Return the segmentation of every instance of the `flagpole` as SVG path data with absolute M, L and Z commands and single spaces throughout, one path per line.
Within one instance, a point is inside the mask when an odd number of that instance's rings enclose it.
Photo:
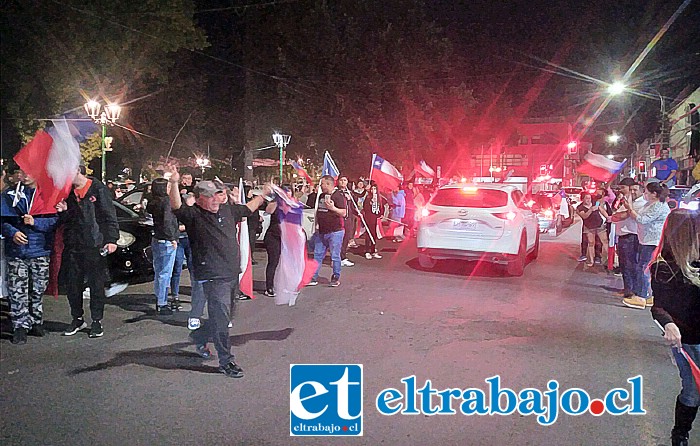
M 362 213 L 362 212 L 357 205 L 352 195 L 352 191 L 349 191 L 349 195 L 352 203 L 354 205 L 355 209 L 360 217 L 364 227 L 366 230 L 372 242 L 372 243 L 376 245 L 376 242 L 374 238 L 371 233 Z
M 35 186 L 32 196 L 31 200 L 28 207 L 27 214 L 30 215 L 31 215 L 31 210 L 33 206 L 34 200 L 37 194 L 38 190 Z
M 374 162 L 376 158 L 376 154 L 374 154 L 373 153 L 372 158 L 370 169 L 369 181 L 371 182 L 372 180 L 372 174 L 373 170 Z

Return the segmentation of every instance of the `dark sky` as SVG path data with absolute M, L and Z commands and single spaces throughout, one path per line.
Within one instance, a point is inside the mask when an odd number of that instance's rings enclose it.
M 659 30 L 683 2 L 678 0 L 650 1 L 600 1 L 548 0 L 476 2 L 437 0 L 429 3 L 436 20 L 446 27 L 450 36 L 470 58 L 468 70 L 476 74 L 494 73 L 502 83 L 514 69 L 518 70 L 518 82 L 509 83 L 510 92 L 516 97 L 524 95 L 531 87 L 531 80 L 544 73 L 529 66 L 546 67 L 539 59 L 555 61 L 562 66 L 603 81 L 610 81 L 623 74 Z M 649 92 L 656 89 L 670 101 L 688 85 L 697 88 L 700 84 L 700 2 L 694 0 L 688 5 L 630 78 L 639 88 Z M 545 115 L 564 109 L 562 114 L 581 111 L 580 105 L 590 99 L 599 87 L 590 82 L 554 74 L 530 111 L 534 115 Z M 634 129 L 636 133 L 644 133 L 644 128 L 653 127 L 660 101 L 633 97 L 611 104 L 609 112 L 613 114 L 635 115 L 641 128 Z M 602 120 L 611 118 L 602 115 Z

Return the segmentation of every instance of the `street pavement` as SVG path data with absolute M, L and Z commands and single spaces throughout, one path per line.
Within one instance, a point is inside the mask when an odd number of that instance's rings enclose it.
M 154 315 L 151 283 L 132 287 L 108 302 L 103 339 L 89 339 L 85 332 L 69 338 L 59 335 L 70 320 L 66 298 L 45 298 L 45 317 L 50 336 L 30 339 L 23 347 L 9 344 L 6 307 L 3 303 L 3 334 L 0 343 L 0 445 L 63 445 L 86 444 L 115 445 L 197 444 L 210 445 L 429 445 L 667 445 L 680 378 L 649 312 L 626 308 L 612 292 L 621 287 L 621 279 L 600 269 L 586 270 L 578 263 L 580 222 L 556 238 L 543 236 L 539 258 L 526 267 L 524 277 L 503 277 L 495 267 L 444 261 L 433 272 L 419 269 L 414 240 L 398 244 L 381 241 L 383 259 L 367 261 L 355 254 L 356 267 L 344 268 L 340 288 L 328 288 L 329 266 L 323 267 L 321 285 L 305 289 L 294 307 L 280 306 L 260 294 L 252 301 L 240 302 L 231 335 L 237 362 L 246 370 L 244 379 L 230 379 L 217 372 L 217 360 L 200 360 L 189 341 L 185 311 L 163 320 Z M 614 387 L 630 388 L 627 378 L 644 375 L 643 407 L 646 415 L 560 416 L 553 426 L 540 426 L 533 415 L 482 416 L 458 414 L 429 416 L 381 415 L 375 407 L 376 396 L 388 386 L 403 390 L 402 378 L 414 374 L 420 386 L 429 378 L 435 388 L 486 388 L 485 378 L 500 374 L 502 386 L 517 390 L 532 387 L 545 390 L 548 380 L 557 379 L 562 390 L 578 386 L 598 398 Z M 296 363 L 364 364 L 364 433 L 360 438 L 290 437 L 289 366 Z M 258 251 L 254 277 L 261 282 L 264 272 L 264 252 Z M 691 434 L 691 444 L 700 444 L 699 428 Z

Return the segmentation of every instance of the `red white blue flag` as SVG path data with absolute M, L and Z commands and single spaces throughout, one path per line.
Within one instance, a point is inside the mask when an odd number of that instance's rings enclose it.
M 317 263 L 312 259 L 308 258 L 306 248 L 307 239 L 302 227 L 303 209 L 304 205 L 294 198 L 289 196 L 285 191 L 276 185 L 272 185 L 277 205 L 275 212 L 280 221 L 281 243 L 280 260 L 275 275 L 274 286 L 276 295 L 275 300 L 276 305 L 294 305 L 301 289 L 309 283 L 317 267 Z
M 77 173 L 81 158 L 79 145 L 66 121 L 57 120 L 53 122 L 54 126 L 46 130 L 39 130 L 31 141 L 20 150 L 14 158 L 18 166 L 27 174 L 35 179 L 37 186 L 28 213 L 32 215 L 49 214 L 56 213 L 55 205 L 69 196 L 72 181 Z
M 589 152 L 584 156 L 582 163 L 577 170 L 579 174 L 587 175 L 598 181 L 605 182 L 609 182 L 617 176 L 622 170 L 627 161 L 617 162 L 602 155 Z
M 403 182 L 403 175 L 389 162 L 377 155 L 373 153 L 372 165 L 370 179 L 375 181 L 380 188 L 384 188 L 394 190 Z
M 254 299 L 253 288 L 252 261 L 251 249 L 251 242 L 249 238 L 248 223 L 247 219 L 243 219 L 238 225 L 238 238 L 240 250 L 240 264 L 241 272 L 239 275 L 239 286 L 240 292 Z M 246 199 L 242 177 L 239 181 L 239 187 L 241 204 L 246 204 Z
M 415 172 L 419 175 L 426 178 L 434 178 L 435 176 L 435 172 L 430 166 L 429 167 L 425 161 L 421 160 L 415 167 Z

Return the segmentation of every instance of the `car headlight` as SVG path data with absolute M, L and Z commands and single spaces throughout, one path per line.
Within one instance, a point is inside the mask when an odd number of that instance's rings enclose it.
M 134 235 L 125 231 L 120 230 L 119 233 L 119 238 L 116 243 L 118 247 L 125 248 L 131 245 L 135 242 L 136 239 Z

